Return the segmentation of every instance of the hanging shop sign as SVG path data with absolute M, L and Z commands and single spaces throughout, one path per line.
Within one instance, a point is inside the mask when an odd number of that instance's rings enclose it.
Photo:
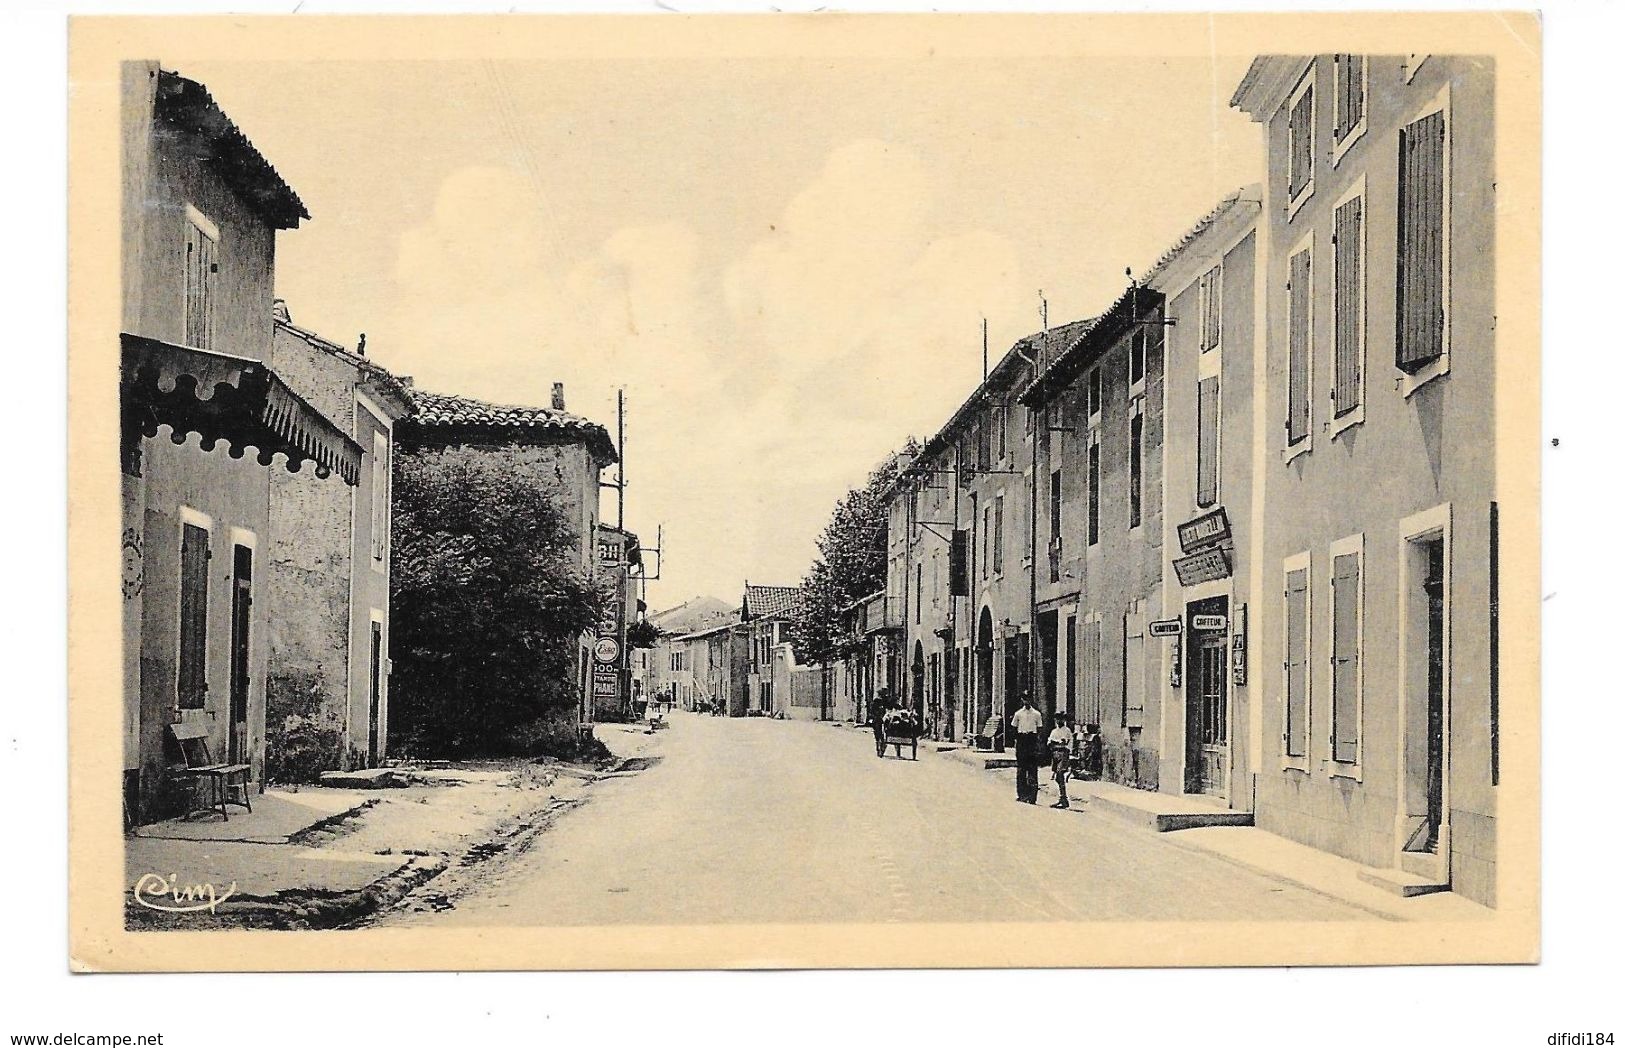
M 1179 525 L 1177 531 L 1182 551 L 1188 555 L 1199 550 L 1218 545 L 1230 539 L 1232 535 L 1231 526 L 1225 510 L 1222 506 L 1210 512 Z
M 601 566 L 616 567 L 625 564 L 626 539 L 624 535 L 614 532 L 600 531 L 596 538 L 597 561 Z
M 1231 651 L 1232 684 L 1239 686 L 1245 686 L 1247 682 L 1247 642 L 1246 637 L 1247 605 L 1242 604 L 1237 606 L 1234 634 L 1232 638 Z
M 1182 686 L 1182 645 L 1177 644 L 1169 647 L 1169 687 L 1177 689 Z
M 1231 567 L 1228 555 L 1224 549 L 1214 547 L 1174 560 L 1173 565 L 1180 584 L 1186 587 L 1229 577 L 1231 573 Z
M 1180 619 L 1152 620 L 1147 625 L 1147 629 L 1150 636 L 1155 637 L 1176 637 L 1181 635 L 1182 627 Z
M 1227 617 L 1223 615 L 1207 614 L 1192 615 L 1192 630 L 1200 632 L 1224 632 L 1228 626 Z

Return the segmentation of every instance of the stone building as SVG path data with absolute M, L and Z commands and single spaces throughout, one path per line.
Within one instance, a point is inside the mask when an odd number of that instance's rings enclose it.
M 396 377 L 373 361 L 292 323 L 285 304 L 277 303 L 270 362 L 296 392 L 352 436 L 363 452 L 359 484 L 344 489 L 304 474 L 274 474 L 264 593 L 271 610 L 270 668 L 266 683 L 267 775 L 272 781 L 304 781 L 326 770 L 376 766 L 385 754 L 388 708 L 390 480 L 393 468 L 393 424 L 415 410 L 409 391 Z
M 692 708 L 694 685 L 692 666 L 693 653 L 689 651 L 687 638 L 692 635 L 708 633 L 713 627 L 734 625 L 738 620 L 738 606 L 713 597 L 696 597 L 647 616 L 647 621 L 657 632 L 656 643 L 647 656 L 648 672 L 645 688 L 648 694 L 657 699 L 669 697 L 684 708 Z M 731 687 L 743 690 L 744 682 L 730 671 L 729 682 Z
M 1482 903 L 1495 902 L 1498 759 L 1498 548 L 1494 429 L 1495 143 L 1493 62 L 1467 55 L 1264 55 L 1253 62 L 1231 101 L 1263 127 L 1265 174 L 1258 251 L 1265 284 L 1263 336 L 1256 364 L 1263 376 L 1253 469 L 1263 487 L 1261 524 L 1254 542 L 1262 623 L 1254 665 L 1263 688 L 1255 820 L 1263 827 L 1365 864 L 1391 879 L 1448 887 Z
M 499 405 L 463 396 L 412 390 L 417 413 L 396 423 L 396 437 L 400 453 L 441 455 L 449 460 L 486 455 L 497 451 L 512 452 L 520 468 L 555 494 L 558 507 L 577 539 L 580 569 L 597 576 L 600 480 L 602 471 L 619 458 L 605 426 L 566 411 L 562 384 L 554 383 L 551 407 Z M 599 631 L 584 630 L 576 640 L 574 682 L 583 703 L 592 690 L 594 649 Z M 407 727 L 396 724 L 397 736 Z M 577 714 L 589 715 L 583 705 Z
M 902 683 L 896 698 L 915 709 L 930 732 L 945 737 L 984 737 L 1002 748 L 1006 723 L 1030 685 L 1031 591 L 1031 425 L 1018 396 L 1032 378 L 1036 336 L 1019 341 L 992 367 L 984 380 L 897 478 L 889 508 L 885 625 L 897 631 L 898 664 L 885 678 Z
M 1169 660 L 1161 735 L 1159 785 L 1164 792 L 1200 794 L 1224 801 L 1231 809 L 1252 810 L 1251 768 L 1261 745 L 1257 681 L 1248 662 L 1260 629 L 1252 544 L 1257 534 L 1259 489 L 1253 477 L 1256 301 L 1261 286 L 1256 253 L 1261 188 L 1249 185 L 1226 198 L 1157 262 L 1144 281 L 1165 296 L 1167 319 L 1164 360 L 1164 410 L 1170 439 L 1164 444 L 1161 621 L 1180 623 L 1179 635 L 1151 641 Z
M 770 715 L 781 711 L 789 696 L 775 695 L 774 678 L 774 650 L 780 643 L 788 641 L 790 622 L 800 601 L 800 587 L 754 586 L 746 582 L 739 620 L 746 633 L 747 649 L 747 712 L 756 715 Z
M 309 217 L 301 200 L 199 83 L 144 61 L 121 67 L 122 203 L 121 465 L 125 816 L 133 825 L 195 806 L 197 780 L 185 774 L 187 745 L 205 744 L 213 761 L 247 765 L 245 793 L 264 786 L 270 602 L 263 598 L 271 528 L 272 473 L 292 471 L 343 496 L 360 481 L 362 451 L 356 441 L 292 389 L 270 366 L 275 235 Z

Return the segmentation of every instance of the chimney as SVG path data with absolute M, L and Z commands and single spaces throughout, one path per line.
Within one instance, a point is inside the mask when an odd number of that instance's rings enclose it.
M 363 331 L 359 336 L 357 351 L 357 355 L 365 357 L 366 353 L 366 335 Z
M 560 382 L 553 382 L 552 389 L 551 405 L 553 410 L 560 411 L 565 411 L 564 383 Z
M 273 300 L 273 317 L 275 321 L 291 324 L 291 315 L 285 299 L 278 298 Z

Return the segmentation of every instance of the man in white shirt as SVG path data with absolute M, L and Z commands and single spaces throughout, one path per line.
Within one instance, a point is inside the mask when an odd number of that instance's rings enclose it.
M 1023 698 L 1022 705 L 1011 718 L 1011 727 L 1014 731 L 1017 768 L 1017 798 L 1020 802 L 1036 804 L 1038 792 L 1038 770 L 1041 751 L 1039 735 L 1043 725 L 1043 717 L 1033 705 L 1030 696 Z

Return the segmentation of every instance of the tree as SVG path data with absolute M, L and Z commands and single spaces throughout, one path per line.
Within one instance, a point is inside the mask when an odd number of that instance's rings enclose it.
M 919 444 L 911 437 L 902 449 L 891 455 L 869 476 L 863 487 L 852 489 L 836 503 L 828 523 L 817 541 L 817 554 L 802 584 L 802 601 L 791 625 L 791 636 L 800 657 L 810 662 L 825 663 L 850 655 L 852 643 L 844 624 L 842 608 L 885 587 L 889 492 L 899 473 L 919 452 Z
M 594 625 L 607 597 L 580 561 L 578 537 L 558 505 L 556 493 L 513 448 L 399 451 L 396 456 L 391 572 L 391 751 L 437 756 L 490 756 L 571 750 L 579 691 L 575 682 L 578 636 Z

